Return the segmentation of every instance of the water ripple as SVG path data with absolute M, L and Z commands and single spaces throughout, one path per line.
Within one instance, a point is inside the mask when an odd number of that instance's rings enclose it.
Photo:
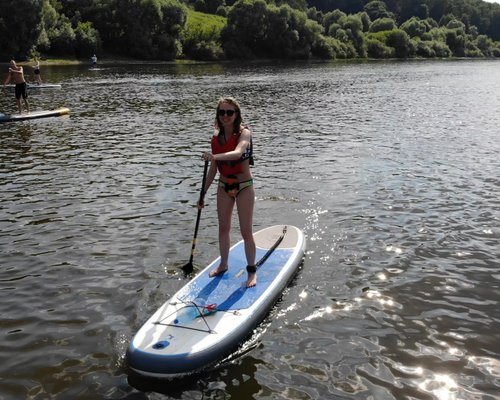
M 336 64 L 308 63 L 241 66 L 230 64 L 184 65 L 169 64 L 110 65 L 94 72 L 82 66 L 44 67 L 45 80 L 63 83 L 63 90 L 34 93 L 29 98 L 34 109 L 69 106 L 70 117 L 0 125 L 0 231 L 0 310 L 2 397 L 9 398 L 180 398 L 240 398 L 242 392 L 256 398 L 291 399 L 343 398 L 423 399 L 494 398 L 500 389 L 498 292 L 500 194 L 498 129 L 500 118 L 494 87 L 500 82 L 497 61 L 481 61 Z M 308 239 L 308 253 L 297 277 L 249 343 L 230 360 L 179 387 L 128 377 L 123 357 L 130 338 L 150 314 L 188 280 L 178 269 L 189 256 L 203 165 L 199 155 L 209 148 L 214 106 L 220 95 L 234 94 L 242 103 L 245 119 L 254 133 L 256 205 L 255 229 L 285 222 L 302 227 Z M 201 267 L 217 255 L 215 197 L 212 190 L 207 196 L 194 262 Z M 13 98 L 1 97 L 1 109 L 13 110 Z M 234 240 L 239 236 L 235 221 Z

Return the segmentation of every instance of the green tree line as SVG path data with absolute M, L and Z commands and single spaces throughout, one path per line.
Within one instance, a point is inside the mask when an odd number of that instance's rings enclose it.
M 443 57 L 500 57 L 500 5 L 476 0 L 213 0 L 2 0 L 2 13 L 0 17 L 0 60 L 55 56 L 88 59 L 92 54 L 117 55 L 142 59 L 171 60 L 182 58 L 205 60 L 273 58 L 278 59 L 319 59 Z

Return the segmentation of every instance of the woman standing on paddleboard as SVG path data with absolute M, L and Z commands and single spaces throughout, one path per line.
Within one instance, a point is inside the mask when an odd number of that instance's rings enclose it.
M 219 243 L 221 259 L 219 266 L 209 273 L 209 277 L 215 277 L 227 271 L 229 267 L 228 262 L 232 214 L 235 203 L 237 208 L 241 234 L 244 241 L 248 275 L 245 287 L 252 287 L 256 285 L 257 281 L 255 262 L 256 248 L 252 230 L 255 199 L 255 192 L 253 184 L 253 177 L 250 170 L 250 165 L 253 165 L 252 150 L 252 135 L 248 127 L 244 126 L 239 105 L 236 100 L 230 97 L 219 99 L 216 111 L 215 124 L 215 131 L 211 141 L 212 152 L 203 153 L 202 159 L 211 162 L 204 189 L 206 193 L 218 171 L 220 175 L 217 190 L 217 208 L 219 224 Z M 202 199 L 198 207 L 205 207 Z

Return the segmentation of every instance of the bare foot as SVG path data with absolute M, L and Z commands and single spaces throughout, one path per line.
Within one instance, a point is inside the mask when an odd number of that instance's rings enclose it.
M 257 282 L 257 278 L 256 273 L 249 273 L 248 276 L 246 283 L 246 287 L 248 288 L 256 286 Z
M 212 278 L 220 275 L 226 272 L 229 269 L 226 267 L 224 267 L 220 265 L 217 268 L 209 272 L 209 277 Z

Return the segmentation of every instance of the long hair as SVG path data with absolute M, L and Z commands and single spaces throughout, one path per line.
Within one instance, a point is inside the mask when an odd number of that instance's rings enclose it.
M 237 101 L 232 97 L 224 97 L 219 99 L 216 110 L 215 123 L 219 130 L 219 132 L 223 132 L 223 126 L 221 122 L 217 113 L 219 111 L 220 105 L 224 103 L 232 105 L 235 109 L 236 113 L 236 117 L 234 123 L 233 129 L 233 133 L 240 133 L 242 126 L 243 119 L 242 119 L 240 107 Z

